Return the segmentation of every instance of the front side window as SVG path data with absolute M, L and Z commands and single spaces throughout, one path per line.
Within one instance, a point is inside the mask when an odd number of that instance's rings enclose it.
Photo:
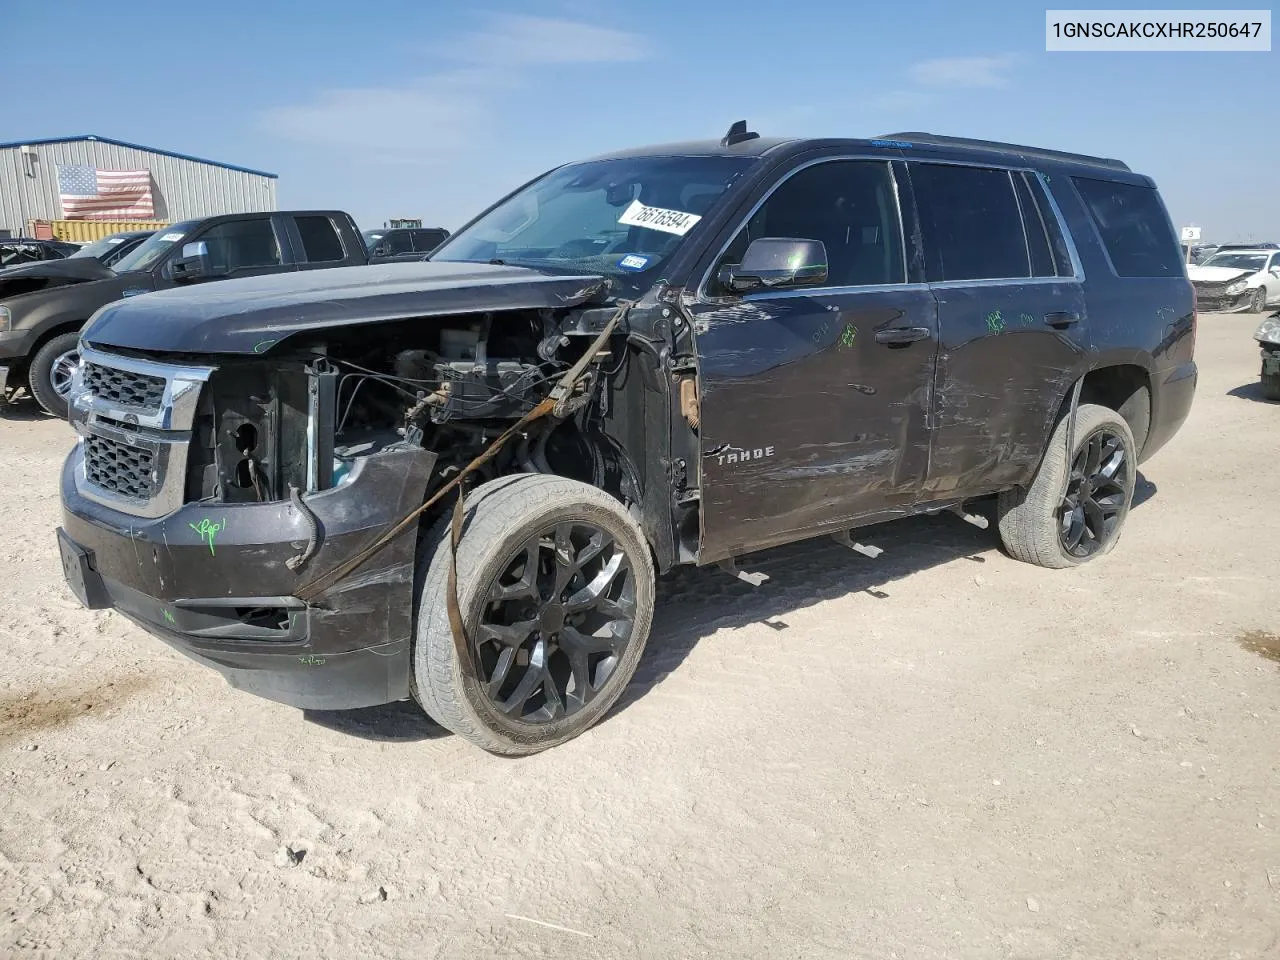
M 923 237 L 927 253 L 927 279 L 931 282 L 1027 278 L 1032 275 L 1027 241 L 1013 179 L 1009 171 L 989 168 L 927 163 L 913 163 L 908 167 L 921 218 Z
M 413 252 L 412 238 L 409 231 L 405 230 L 400 230 L 389 233 L 384 239 L 388 247 L 388 253 L 393 254 L 401 254 Z
M 602 274 L 614 279 L 617 287 L 630 292 L 651 285 L 660 268 L 758 160 L 746 157 L 662 157 L 644 156 L 570 164 L 546 174 L 449 239 L 432 256 L 433 261 L 500 262 L 554 272 Z
M 178 223 L 158 230 L 132 251 L 111 267 L 118 273 L 147 270 L 154 266 L 169 252 L 172 247 L 198 225 L 199 221 L 192 220 Z
M 447 238 L 443 231 L 427 229 L 416 229 L 412 231 L 413 247 L 416 252 L 429 253 L 441 244 Z
M 717 264 L 714 276 L 718 277 L 722 267 L 740 263 L 751 241 L 764 237 L 821 241 L 827 250 L 828 276 L 825 287 L 845 287 L 901 283 L 905 281 L 902 237 L 895 194 L 889 164 L 879 161 L 853 161 L 831 160 L 802 169 L 778 186 L 735 236 Z M 714 294 L 723 296 L 729 293 L 715 281 Z
M 1074 176 L 1073 181 L 1083 199 L 1118 276 L 1152 278 L 1182 276 L 1185 272 L 1180 246 L 1158 195 L 1152 187 Z
M 197 238 L 206 244 L 211 265 L 216 271 L 229 273 L 242 269 L 276 266 L 282 263 L 280 248 L 270 218 L 229 221 L 216 225 Z

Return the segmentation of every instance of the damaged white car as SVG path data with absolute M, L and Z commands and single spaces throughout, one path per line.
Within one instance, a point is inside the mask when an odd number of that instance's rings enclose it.
M 1280 304 L 1280 250 L 1260 248 L 1256 249 L 1234 249 L 1217 253 L 1202 264 L 1188 266 L 1187 273 L 1195 289 L 1199 310 L 1214 312 L 1264 312 L 1270 304 Z

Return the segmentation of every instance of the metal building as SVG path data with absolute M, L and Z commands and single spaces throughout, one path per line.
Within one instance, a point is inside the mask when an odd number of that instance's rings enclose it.
M 96 171 L 149 170 L 153 219 L 168 223 L 218 214 L 277 210 L 276 174 L 189 156 L 94 135 L 0 143 L 0 237 L 25 235 L 31 221 L 56 221 L 65 220 L 58 168 L 78 165 Z

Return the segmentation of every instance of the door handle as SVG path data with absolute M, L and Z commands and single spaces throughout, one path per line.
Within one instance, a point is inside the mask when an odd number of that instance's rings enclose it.
M 875 334 L 875 339 L 878 343 L 891 345 L 898 344 L 905 344 L 927 339 L 932 336 L 932 330 L 927 327 L 893 327 L 879 330 Z
M 1045 324 L 1054 327 L 1066 327 L 1080 322 L 1080 316 L 1074 313 L 1063 311 L 1051 312 L 1045 315 L 1044 320 Z

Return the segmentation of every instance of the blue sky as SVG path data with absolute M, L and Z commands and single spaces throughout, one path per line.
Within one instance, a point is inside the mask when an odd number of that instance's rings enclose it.
M 1280 239 L 1280 53 L 1045 53 L 1043 5 L 983 1 L 897 3 L 812 0 L 802 4 L 671 0 L 623 3 L 588 0 L 492 2 L 466 8 L 431 0 L 312 0 L 290 14 L 283 4 L 227 0 L 211 4 L 133 0 L 126 5 L 68 1 L 10 4 L 4 15 L 7 93 L 0 101 L 0 141 L 91 132 L 279 173 L 281 207 L 331 206 L 348 209 L 364 227 L 403 215 L 454 228 L 498 195 L 552 165 L 618 147 L 721 134 L 738 117 L 766 134 L 870 136 L 903 129 L 1014 141 L 1118 157 L 1157 180 L 1176 222 L 1201 224 L 1208 239 Z

